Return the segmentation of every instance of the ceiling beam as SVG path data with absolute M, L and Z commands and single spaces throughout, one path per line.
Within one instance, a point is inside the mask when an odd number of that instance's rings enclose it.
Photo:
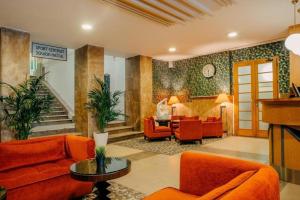
M 173 25 L 175 22 L 167 20 L 160 16 L 158 16 L 154 14 L 144 11 L 136 7 L 130 5 L 122 0 L 101 0 L 106 2 L 124 9 L 129 11 L 133 13 L 149 19 L 152 21 L 159 23 L 163 25 L 168 26 Z
M 157 9 L 159 9 L 165 12 L 169 13 L 169 14 L 177 17 L 184 21 L 186 21 L 192 18 L 192 16 L 188 15 L 185 14 L 175 9 L 171 6 L 167 4 L 165 4 L 157 0 L 142 0 L 142 1 L 151 5 Z
M 183 21 L 173 16 L 161 11 L 154 8 L 150 6 L 139 0 L 125 0 L 129 3 L 135 6 L 145 10 L 146 12 L 153 13 L 156 15 L 161 16 L 161 17 L 166 19 L 170 21 L 171 22 L 183 23 L 181 22 Z
M 175 9 L 193 17 L 198 17 L 203 15 L 203 13 L 200 13 L 194 10 L 191 10 L 189 6 L 186 5 L 181 3 L 177 0 L 158 0 L 161 2 L 168 5 L 169 6 L 174 8 Z
M 197 11 L 206 15 L 208 15 L 212 16 L 213 14 L 212 10 L 209 8 L 204 4 L 197 0 L 181 0 L 179 1 L 183 4 L 189 5 L 188 6 L 191 8 Z

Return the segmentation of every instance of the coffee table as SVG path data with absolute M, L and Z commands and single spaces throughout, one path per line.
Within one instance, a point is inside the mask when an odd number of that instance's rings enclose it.
M 104 161 L 102 165 L 98 164 L 97 166 L 97 162 L 95 159 L 91 159 L 80 161 L 71 165 L 70 168 L 71 177 L 77 180 L 81 181 L 94 182 L 95 186 L 98 190 L 98 199 L 106 199 L 104 200 L 111 199 L 107 196 L 110 192 L 106 189 L 111 185 L 107 181 L 121 177 L 129 173 L 131 168 L 131 161 L 126 159 L 121 158 L 107 157 Z
M 5 188 L 0 186 L 0 200 L 5 200 L 6 198 L 6 189 Z

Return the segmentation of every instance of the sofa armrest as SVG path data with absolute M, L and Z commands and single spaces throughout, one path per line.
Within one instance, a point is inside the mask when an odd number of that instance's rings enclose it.
M 279 200 L 280 198 L 280 192 L 279 177 L 277 173 L 272 167 L 268 166 L 267 167 L 263 167 L 258 171 L 251 177 L 241 185 L 234 190 L 234 192 L 230 192 L 221 199 L 224 200 L 241 200 L 239 199 L 255 200 L 259 199 L 260 200 Z
M 250 170 L 256 170 L 266 165 L 257 163 L 235 159 L 216 156 L 204 154 L 188 152 L 186 152 L 181 155 L 180 168 L 180 190 L 183 192 L 195 195 L 201 196 L 206 193 L 219 186 L 223 185 L 243 172 Z
M 68 154 L 68 155 L 76 161 L 93 158 L 95 157 L 95 144 L 94 140 L 91 139 L 86 137 L 70 135 L 67 135 L 66 138 L 66 146 Z

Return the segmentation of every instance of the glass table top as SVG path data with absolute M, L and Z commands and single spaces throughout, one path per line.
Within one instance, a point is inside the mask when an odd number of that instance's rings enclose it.
M 96 159 L 85 160 L 75 163 L 70 166 L 70 170 L 74 173 L 80 174 L 83 175 L 102 175 L 109 174 L 123 170 L 124 170 L 130 167 L 130 161 L 126 159 L 122 158 L 106 157 L 102 165 L 98 164 L 97 163 Z

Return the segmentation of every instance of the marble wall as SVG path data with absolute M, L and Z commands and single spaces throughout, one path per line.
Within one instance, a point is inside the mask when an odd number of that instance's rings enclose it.
M 95 83 L 94 76 L 96 76 L 103 79 L 104 73 L 104 50 L 102 47 L 98 47 L 89 45 L 85 45 L 75 51 L 75 128 L 77 132 L 82 132 L 86 136 L 91 137 L 94 131 L 98 131 L 95 119 L 94 119 L 92 114 L 85 109 L 85 105 L 88 101 L 88 92 L 95 87 Z
M 28 78 L 29 74 L 30 39 L 30 34 L 25 32 L 18 31 L 6 28 L 0 27 L 0 81 L 6 82 L 15 86 L 16 85 L 24 81 Z M 9 131 L 1 129 L 1 123 L 0 125 L 0 141 L 10 140 L 14 137 L 12 135 Z M 7 87 L 0 86 L 0 92 L 2 95 L 6 95 L 10 92 Z

